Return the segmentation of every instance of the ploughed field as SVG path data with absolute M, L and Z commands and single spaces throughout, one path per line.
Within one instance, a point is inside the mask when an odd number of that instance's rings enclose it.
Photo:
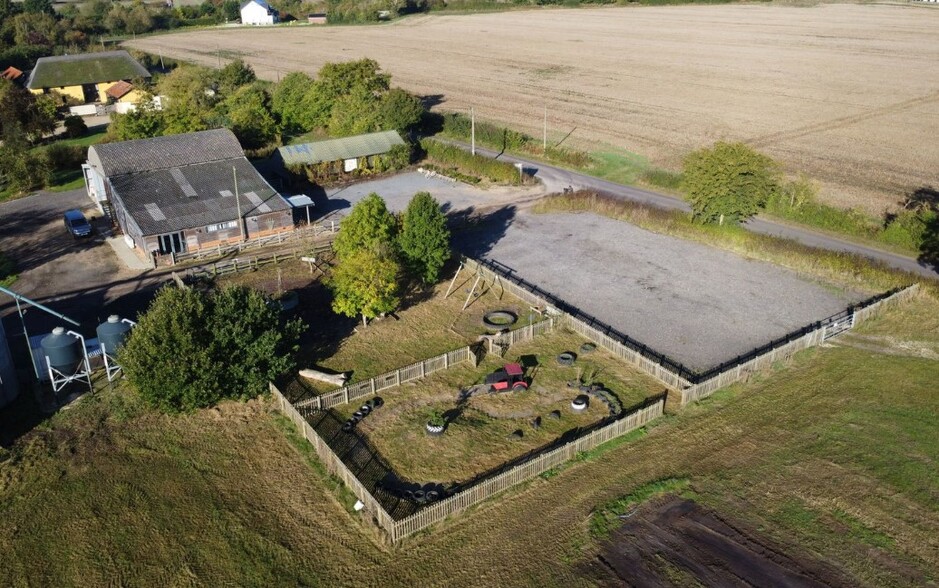
M 935 41 L 939 11 L 923 5 L 827 5 L 811 7 L 730 5 L 525 11 L 457 16 L 418 16 L 382 26 L 219 29 L 147 37 L 128 43 L 134 48 L 215 66 L 219 58 L 243 57 L 264 78 L 275 80 L 286 72 L 298 70 L 314 73 L 325 63 L 368 57 L 376 59 L 401 87 L 439 100 L 438 108 L 463 111 L 475 106 L 478 115 L 540 136 L 545 106 L 548 111 L 549 139 L 556 143 L 570 133 L 565 143 L 592 150 L 613 146 L 648 156 L 654 164 L 677 168 L 685 152 L 720 139 L 743 140 L 783 161 L 791 171 L 802 171 L 820 180 L 825 202 L 880 212 L 913 189 L 935 183 L 939 146 L 933 139 L 939 127 L 939 45 Z

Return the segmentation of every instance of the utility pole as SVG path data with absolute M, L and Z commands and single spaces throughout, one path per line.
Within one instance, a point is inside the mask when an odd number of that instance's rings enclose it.
M 543 155 L 546 155 L 547 137 L 547 107 L 545 103 L 544 111 L 544 115 L 543 138 Z
M 245 233 L 240 204 L 240 198 L 238 186 L 237 181 L 237 172 L 235 166 L 232 166 L 233 172 L 235 192 L 236 204 L 238 219 L 238 223 L 241 239 L 241 241 L 245 241 Z
M 217 44 L 217 52 L 218 68 L 221 69 L 221 60 L 220 49 L 220 45 Z
M 471 151 L 472 155 L 476 156 L 475 143 L 475 117 L 474 108 L 471 107 Z

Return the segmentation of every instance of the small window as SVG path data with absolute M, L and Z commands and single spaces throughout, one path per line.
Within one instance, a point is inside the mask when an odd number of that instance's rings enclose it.
M 216 232 L 222 230 L 231 229 L 237 227 L 237 221 L 233 220 L 225 223 L 221 223 L 217 224 L 209 225 L 205 228 L 206 232 Z

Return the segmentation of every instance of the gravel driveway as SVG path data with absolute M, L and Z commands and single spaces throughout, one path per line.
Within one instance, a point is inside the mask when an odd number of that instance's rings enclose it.
M 468 254 L 493 259 L 513 269 L 520 276 L 643 343 L 696 370 L 702 370 L 732 358 L 804 326 L 838 312 L 865 296 L 854 292 L 846 292 L 800 278 L 795 273 L 769 263 L 750 260 L 725 251 L 640 229 L 630 224 L 591 214 L 536 214 L 522 211 L 486 234 L 475 232 L 458 236 L 458 245 Z

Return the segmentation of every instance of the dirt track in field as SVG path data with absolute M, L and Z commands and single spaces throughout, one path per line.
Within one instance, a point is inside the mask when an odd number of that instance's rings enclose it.
M 399 86 L 439 99 L 441 109 L 460 110 L 474 106 L 479 117 L 504 122 L 540 136 L 544 106 L 548 109 L 549 136 L 555 143 L 572 131 L 568 141 L 593 150 L 614 146 L 649 156 L 654 163 L 677 168 L 683 153 L 718 139 L 744 140 L 783 160 L 791 172 L 802 170 L 821 181 L 825 201 L 879 212 L 919 186 L 939 184 L 939 145 L 933 140 L 939 131 L 939 47 L 935 40 L 939 9 L 921 5 L 825 5 L 813 7 L 727 5 L 527 11 L 457 16 L 417 16 L 383 26 L 212 30 L 149 37 L 128 43 L 142 50 L 211 65 L 239 55 L 254 66 L 261 76 L 272 80 L 293 69 L 315 73 L 323 63 L 370 57 L 377 60 Z
M 851 581 L 835 568 L 808 555 L 796 555 L 797 549 L 783 550 L 765 537 L 741 525 L 739 521 L 727 520 L 689 500 L 669 496 L 643 505 L 625 519 L 624 523 L 604 545 L 596 563 L 590 567 L 599 585 L 650 587 L 681 585 L 734 586 L 767 586 L 797 588 L 813 588 L 851 586 Z

